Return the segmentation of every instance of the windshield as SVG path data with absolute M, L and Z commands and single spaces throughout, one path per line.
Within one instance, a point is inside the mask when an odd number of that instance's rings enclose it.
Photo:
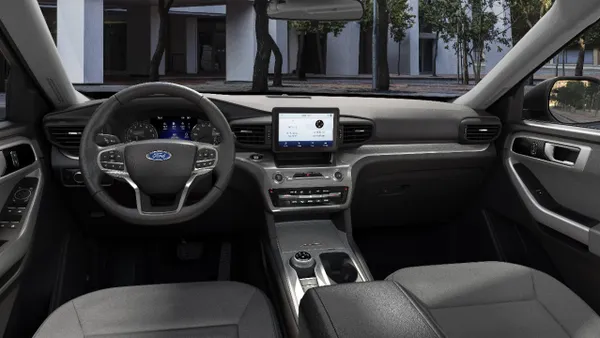
M 168 81 L 183 84 L 203 92 L 251 92 L 417 96 L 456 97 L 466 92 L 485 76 L 549 9 L 553 1 L 547 0 L 505 1 L 501 0 L 380 0 L 374 14 L 372 0 L 364 1 L 364 15 L 360 21 L 342 22 L 321 22 L 270 20 L 266 16 L 266 0 L 246 1 L 230 1 L 224 5 L 196 6 L 200 1 L 155 0 L 148 2 L 86 0 L 82 1 L 58 1 L 54 3 L 39 2 L 68 75 L 79 91 L 86 92 L 113 92 L 125 86 L 148 81 Z M 582 44 L 574 41 L 539 70 L 531 80 L 531 84 L 556 75 L 597 74 L 599 59 L 595 40 Z

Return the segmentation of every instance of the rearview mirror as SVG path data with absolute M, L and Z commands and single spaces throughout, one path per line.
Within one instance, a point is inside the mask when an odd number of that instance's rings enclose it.
M 363 15 L 363 7 L 362 2 L 355 0 L 272 0 L 269 4 L 267 12 L 270 19 L 291 20 L 324 21 L 353 21 L 360 20 Z
M 600 85 L 598 82 L 585 79 L 567 79 L 556 81 L 551 89 L 548 104 L 549 110 L 555 118 L 564 123 L 583 123 L 596 122 L 599 120 L 600 100 Z

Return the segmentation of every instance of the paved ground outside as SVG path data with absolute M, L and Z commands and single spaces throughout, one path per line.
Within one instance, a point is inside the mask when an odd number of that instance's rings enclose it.
M 308 81 L 299 81 L 291 75 L 284 76 L 283 87 L 269 87 L 270 92 L 329 94 L 375 94 L 383 96 L 434 96 L 448 98 L 460 96 L 472 88 L 475 84 L 465 85 L 459 84 L 455 75 L 442 75 L 435 77 L 429 75 L 413 76 L 391 74 L 390 91 L 378 92 L 372 92 L 372 80 L 370 74 L 364 74 L 350 77 L 319 75 L 309 75 Z M 202 76 L 193 75 L 171 76 L 163 76 L 161 80 L 183 84 L 202 92 L 249 92 L 252 84 L 244 82 L 225 82 L 224 77 L 217 74 L 207 74 Z M 115 92 L 130 85 L 148 81 L 144 78 L 132 78 L 106 75 L 105 84 L 92 84 L 76 85 L 77 89 L 83 92 Z M 551 66 L 546 66 L 536 73 L 535 78 L 536 83 L 555 76 L 556 68 Z M 600 67 L 586 67 L 584 72 L 586 76 L 600 77 Z M 568 66 L 565 69 L 565 75 L 574 75 L 574 67 Z M 5 94 L 0 92 L 0 107 L 5 107 Z M 559 66 L 559 75 L 562 75 L 562 66 Z

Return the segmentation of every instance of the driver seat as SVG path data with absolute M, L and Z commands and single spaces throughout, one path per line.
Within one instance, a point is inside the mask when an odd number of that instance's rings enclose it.
M 262 338 L 281 337 L 270 302 L 262 292 L 255 287 L 235 282 L 202 282 L 198 283 L 168 284 L 121 287 L 102 290 L 83 295 L 61 306 L 48 317 L 35 334 L 35 338 L 133 337 L 137 338 L 188 337 L 217 337 Z

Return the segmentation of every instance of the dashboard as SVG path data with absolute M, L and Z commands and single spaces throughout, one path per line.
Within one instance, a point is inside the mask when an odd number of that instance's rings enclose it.
M 440 176 L 440 171 L 455 175 L 458 168 L 478 167 L 496 157 L 493 142 L 499 134 L 501 125 L 499 119 L 484 112 L 477 112 L 467 107 L 450 103 L 429 101 L 356 97 L 308 97 L 206 94 L 206 95 L 224 114 L 236 139 L 236 166 L 252 176 L 260 188 L 267 209 L 273 212 L 296 211 L 300 209 L 329 211 L 347 209 L 354 198 L 372 200 L 388 194 L 409 199 L 414 196 L 419 201 L 423 189 L 430 189 L 420 183 L 418 174 L 403 174 L 410 178 L 407 184 L 397 184 L 397 178 L 403 171 L 423 172 L 424 182 Z M 196 106 L 182 99 L 163 97 L 153 97 L 133 101 L 122 107 L 107 123 L 102 132 L 116 136 L 124 143 L 152 139 L 181 139 L 216 144 L 220 142 L 221 132 L 213 127 L 205 113 Z M 98 100 L 44 116 L 44 129 L 52 146 L 52 166 L 67 187 L 81 187 L 82 183 L 77 181 L 79 139 L 92 114 L 103 101 Z M 450 179 L 460 185 L 470 182 L 472 175 L 471 171 L 464 179 Z M 413 192 L 403 193 L 402 188 L 410 185 L 419 186 Z M 374 190 L 362 194 L 357 186 Z M 247 185 L 248 179 L 240 179 L 238 184 Z

